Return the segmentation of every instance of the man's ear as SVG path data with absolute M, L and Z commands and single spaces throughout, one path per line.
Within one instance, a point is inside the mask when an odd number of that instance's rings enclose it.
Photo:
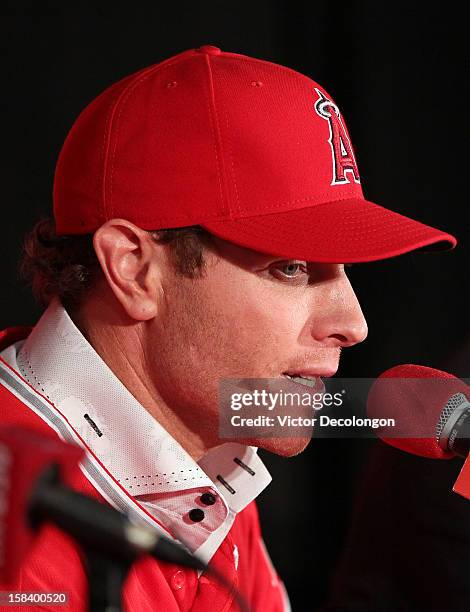
M 161 294 L 160 286 L 161 280 L 161 269 L 158 263 L 158 252 L 162 252 L 148 233 L 125 219 L 116 218 L 106 222 L 96 231 L 93 237 L 93 243 L 96 254 L 109 286 L 127 314 L 133 319 L 141 321 L 148 320 L 156 316 L 158 309 L 158 299 Z

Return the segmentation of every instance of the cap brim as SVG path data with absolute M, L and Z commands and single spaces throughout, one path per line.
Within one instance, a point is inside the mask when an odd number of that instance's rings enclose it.
M 363 199 L 346 199 L 300 209 L 228 220 L 200 223 L 204 228 L 218 237 L 257 251 L 287 258 L 328 263 L 353 263 L 373 261 L 393 257 L 416 249 L 435 250 L 450 250 L 456 246 L 457 240 L 451 235 Z

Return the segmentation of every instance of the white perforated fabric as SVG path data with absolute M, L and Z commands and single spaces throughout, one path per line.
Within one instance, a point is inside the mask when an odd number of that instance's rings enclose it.
M 236 515 L 268 485 L 272 478 L 253 447 L 230 442 L 210 451 L 197 464 L 184 449 L 147 411 L 125 387 L 77 328 L 59 300 L 54 298 L 28 337 L 5 349 L 0 355 L 18 374 L 17 383 L 31 390 L 27 383 L 38 392 L 38 400 L 47 405 L 42 413 L 41 407 L 31 407 L 57 431 L 57 422 L 71 432 L 73 440 L 86 448 L 90 461 L 98 459 L 119 484 L 109 482 L 109 490 L 122 488 L 128 495 L 120 495 L 120 508 L 135 514 L 137 509 L 131 507 L 133 499 L 140 504 L 179 540 L 207 561 L 211 558 L 230 528 Z M 189 518 L 189 512 L 196 508 L 204 510 L 204 519 L 196 523 Z M 211 505 L 202 504 L 200 497 L 205 492 L 211 492 L 217 500 Z M 252 469 L 248 471 L 233 461 L 235 457 Z M 92 482 L 96 487 L 103 491 L 103 483 Z M 84 474 L 93 481 L 90 470 Z M 52 404 L 54 423 L 50 422 Z M 14 391 L 21 399 L 21 389 Z M 99 473 L 107 479 L 105 470 Z

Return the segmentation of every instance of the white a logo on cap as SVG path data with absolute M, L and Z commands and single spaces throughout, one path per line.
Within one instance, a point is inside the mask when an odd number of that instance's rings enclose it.
M 331 147 L 333 167 L 333 175 L 331 185 L 336 185 L 350 183 L 349 177 L 352 177 L 356 183 L 360 183 L 360 177 L 349 137 L 342 121 L 338 107 L 319 90 L 320 89 L 314 88 L 319 97 L 314 106 L 315 110 L 319 116 L 328 121 L 330 135 L 328 141 Z

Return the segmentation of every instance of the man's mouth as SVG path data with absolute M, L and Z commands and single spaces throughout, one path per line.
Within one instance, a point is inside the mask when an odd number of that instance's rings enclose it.
M 291 373 L 283 373 L 282 376 L 286 377 L 294 382 L 303 386 L 311 389 L 317 392 L 323 393 L 325 391 L 325 387 L 322 379 L 318 376 L 312 376 L 302 375 Z

